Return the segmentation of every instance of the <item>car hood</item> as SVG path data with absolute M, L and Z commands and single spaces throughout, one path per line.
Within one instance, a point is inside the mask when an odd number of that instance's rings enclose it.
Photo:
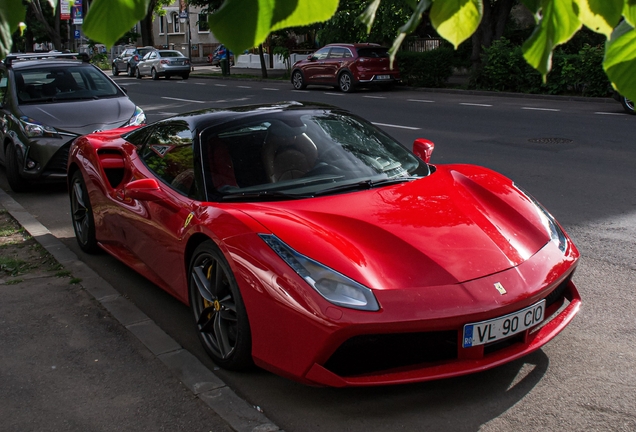
M 384 289 L 447 285 L 476 279 L 517 266 L 531 257 L 550 241 L 550 237 L 536 206 L 505 177 L 483 168 L 466 166 L 441 169 L 426 178 L 394 186 L 331 196 L 287 202 L 277 202 L 248 206 L 243 210 L 295 250 L 372 288 Z
M 28 105 L 21 105 L 20 109 L 24 115 L 33 119 L 42 124 L 54 127 L 58 130 L 79 135 L 84 135 L 99 130 L 107 130 L 121 126 L 131 118 L 135 109 L 135 105 L 128 97 L 115 97 L 92 100 L 73 101 Z

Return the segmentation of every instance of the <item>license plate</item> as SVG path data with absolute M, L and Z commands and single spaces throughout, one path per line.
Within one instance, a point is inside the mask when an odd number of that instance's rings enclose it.
M 391 78 L 391 76 L 389 75 L 377 75 L 376 78 L 378 80 L 387 80 Z
M 172 64 L 175 65 L 183 65 L 183 62 L 181 61 L 173 61 Z
M 545 299 L 535 304 L 512 314 L 481 322 L 466 324 L 463 331 L 463 347 L 467 348 L 497 341 L 511 336 L 537 325 L 543 321 L 545 312 Z

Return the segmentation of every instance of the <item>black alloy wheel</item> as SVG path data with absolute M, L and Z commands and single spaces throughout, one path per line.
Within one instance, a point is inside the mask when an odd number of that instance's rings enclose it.
M 140 68 L 136 68 L 136 77 L 137 79 L 141 79 L 142 77 L 141 73 L 139 69 Z
M 100 250 L 96 240 L 94 216 L 86 186 L 81 172 L 77 169 L 72 177 L 69 192 L 73 227 L 78 244 L 83 251 L 90 254 L 98 253 Z
M 119 71 L 117 66 L 116 63 L 113 63 L 112 66 L 112 74 L 113 76 L 117 76 L 119 75 Z
M 341 91 L 345 93 L 349 93 L 354 91 L 354 82 L 353 77 L 350 73 L 345 71 L 340 74 L 338 81 L 339 87 Z
M 189 283 L 190 305 L 196 324 L 198 335 L 207 352 L 218 366 L 231 370 L 243 370 L 252 365 L 251 348 L 251 334 L 246 310 L 236 281 L 225 258 L 212 241 L 206 241 L 197 247 L 193 254 L 189 269 L 190 279 Z
M 158 76 L 157 72 L 154 67 L 151 70 L 151 76 L 153 80 L 158 80 L 159 78 L 159 74 Z
M 634 102 L 631 100 L 623 96 L 621 96 L 621 104 L 627 113 L 632 115 L 636 114 L 634 110 Z
M 186 73 L 182 75 L 182 79 L 185 80 L 189 79 L 190 74 L 188 73 Z
M 293 72 L 291 80 L 293 85 L 294 89 L 299 90 L 305 89 L 306 85 L 304 81 L 302 73 L 298 70 L 297 70 Z

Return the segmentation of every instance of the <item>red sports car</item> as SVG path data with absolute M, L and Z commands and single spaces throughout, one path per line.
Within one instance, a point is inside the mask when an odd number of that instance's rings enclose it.
M 295 63 L 292 68 L 291 81 L 295 89 L 300 90 L 311 84 L 335 86 L 344 92 L 354 92 L 357 86 L 372 85 L 390 88 L 400 81 L 400 72 L 396 62 L 391 66 L 387 48 L 374 44 L 364 43 L 366 44 L 330 44 L 309 55 L 306 60 L 302 60 Z
M 67 166 L 73 223 L 79 246 L 88 253 L 104 249 L 191 307 L 199 338 L 217 365 L 237 371 L 254 364 L 281 375 L 310 385 L 353 386 L 406 383 L 456 376 L 492 368 L 530 353 L 554 338 L 575 317 L 581 300 L 572 279 L 580 253 L 553 217 L 534 199 L 503 175 L 478 166 L 429 164 L 433 143 L 420 138 L 414 142 L 414 154 L 365 120 L 332 106 L 288 103 L 200 111 L 169 118 L 149 125 L 96 133 L 75 140 Z

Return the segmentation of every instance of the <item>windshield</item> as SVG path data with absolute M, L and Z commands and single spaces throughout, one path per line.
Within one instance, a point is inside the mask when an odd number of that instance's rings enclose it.
M 70 65 L 63 67 L 44 66 L 35 69 L 14 70 L 19 104 L 29 104 L 102 98 L 123 96 L 122 92 L 102 73 L 91 66 Z
M 373 187 L 410 180 L 430 174 L 428 166 L 393 139 L 364 120 L 343 112 L 319 110 L 315 111 L 286 111 L 262 115 L 248 123 L 242 121 L 240 125 L 230 126 L 219 132 L 209 129 L 203 132 L 201 136 L 203 158 L 205 167 L 209 194 L 220 199 L 265 198 L 279 199 L 323 195 Z

